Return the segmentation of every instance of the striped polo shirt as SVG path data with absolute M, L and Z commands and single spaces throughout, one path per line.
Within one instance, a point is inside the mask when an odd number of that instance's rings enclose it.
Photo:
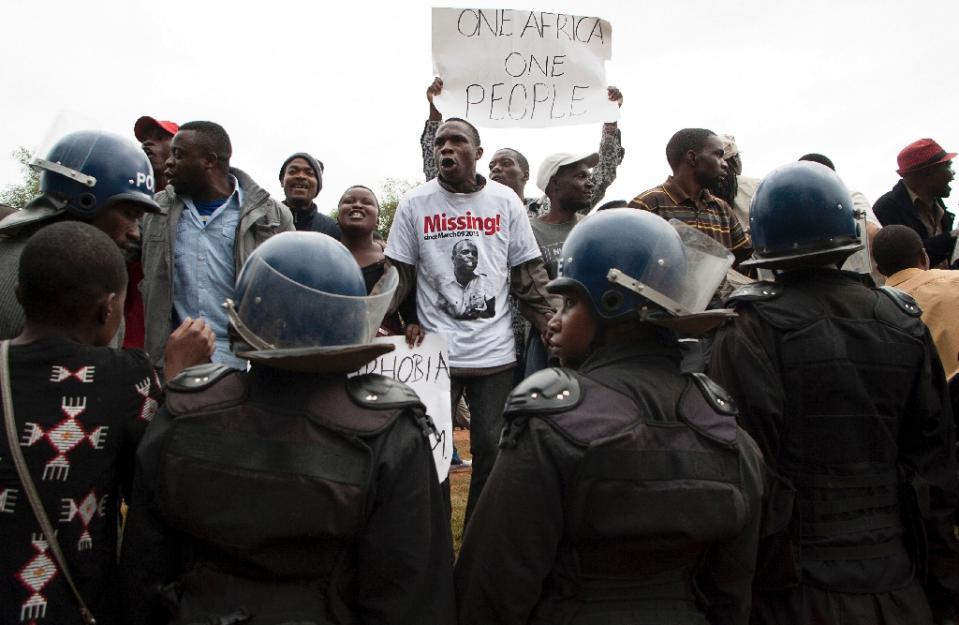
M 751 242 L 733 211 L 725 201 L 715 196 L 704 188 L 695 200 L 686 194 L 673 180 L 671 175 L 663 184 L 641 193 L 630 202 L 629 206 L 649 211 L 666 219 L 677 219 L 701 231 L 717 241 L 733 253 L 736 258 L 736 264 L 750 257 L 752 253 Z

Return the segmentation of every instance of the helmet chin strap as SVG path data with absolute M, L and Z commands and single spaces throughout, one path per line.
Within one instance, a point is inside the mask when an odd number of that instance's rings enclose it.
M 234 300 L 227 298 L 223 304 L 223 308 L 227 311 L 229 321 L 248 345 L 257 350 L 269 350 L 276 349 L 276 346 L 267 342 L 256 334 L 243 322 L 235 308 Z
M 617 269 L 611 268 L 607 275 L 607 279 L 612 283 L 617 284 L 643 297 L 653 303 L 659 306 L 672 315 L 679 316 L 686 316 L 692 314 L 686 308 L 671 298 Z

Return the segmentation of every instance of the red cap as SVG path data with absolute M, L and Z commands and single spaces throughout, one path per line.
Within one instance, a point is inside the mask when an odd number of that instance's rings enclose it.
M 137 140 L 142 141 L 144 140 L 143 134 L 148 130 L 152 128 L 158 128 L 171 135 L 171 137 L 177 133 L 179 129 L 179 125 L 171 121 L 157 120 L 155 118 L 147 116 L 142 116 L 135 122 L 134 131 Z
M 945 162 L 949 161 L 956 157 L 957 153 L 948 153 L 936 142 L 929 138 L 923 138 L 908 145 L 900 152 L 897 159 L 899 168 L 896 172 L 901 176 Z

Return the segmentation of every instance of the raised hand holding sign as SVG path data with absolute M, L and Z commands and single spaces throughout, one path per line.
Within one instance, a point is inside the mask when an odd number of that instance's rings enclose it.
M 460 117 L 483 126 L 540 127 L 614 121 L 618 120 L 618 108 L 607 96 L 604 62 L 611 58 L 612 32 L 610 23 L 599 18 L 557 13 L 503 9 L 469 9 L 433 8 L 433 57 L 435 74 L 443 77 L 439 90 L 433 90 L 431 103 L 446 117 Z

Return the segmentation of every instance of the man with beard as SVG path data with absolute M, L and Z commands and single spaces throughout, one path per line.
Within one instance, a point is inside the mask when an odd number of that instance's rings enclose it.
M 880 197 L 873 206 L 874 213 L 883 226 L 894 224 L 904 225 L 914 230 L 922 239 L 932 267 L 945 269 L 949 267 L 956 243 L 957 232 L 953 229 L 954 215 L 946 209 L 942 198 L 949 197 L 951 190 L 949 183 L 954 179 L 954 171 L 951 162 L 957 153 L 948 153 L 934 140 L 925 138 L 914 142 L 904 148 L 898 155 L 898 173 L 902 178 L 891 191 Z
M 229 166 L 232 148 L 229 136 L 220 125 L 206 121 L 195 121 L 182 125 L 173 140 L 171 154 L 163 171 L 169 186 L 155 197 L 161 211 L 143 220 L 143 253 L 144 275 L 142 290 L 146 314 L 146 349 L 157 368 L 162 367 L 164 346 L 173 324 L 188 318 L 204 318 L 217 335 L 213 361 L 246 370 L 246 362 L 231 353 L 227 315 L 221 304 L 233 294 L 236 276 L 245 260 L 257 246 L 275 234 L 293 229 L 292 216 L 285 206 L 272 198 L 245 173 Z
M 711 190 L 713 194 L 722 199 L 732 208 L 744 231 L 749 233 L 749 207 L 757 187 L 761 180 L 756 178 L 742 176 L 742 163 L 740 153 L 734 135 L 723 134 L 718 136 L 723 146 L 724 153 L 723 157 L 727 165 L 727 175 L 717 181 Z
M 323 163 L 306 152 L 298 152 L 288 157 L 281 167 L 279 179 L 284 191 L 285 197 L 284 203 L 292 213 L 296 230 L 301 231 L 312 231 L 326 234 L 338 240 L 341 238 L 341 231 L 335 220 L 319 211 L 314 201 L 322 189 Z
M 546 273 L 526 212 L 516 193 L 499 183 L 490 182 L 476 173 L 476 162 L 483 154 L 478 131 L 466 120 L 451 118 L 439 126 L 434 143 L 434 157 L 439 167 L 439 176 L 406 194 L 397 207 L 385 255 L 401 271 L 403 285 L 411 285 L 415 276 L 417 295 L 417 316 L 424 331 L 447 334 L 451 380 L 451 405 L 456 406 L 464 393 L 472 415 L 470 440 L 473 464 L 466 514 L 467 520 L 481 493 L 496 455 L 497 442 L 502 426 L 502 408 L 511 389 L 516 358 L 508 308 L 502 304 L 510 291 L 524 307 L 532 323 L 542 332 L 554 310 L 545 295 Z M 459 315 L 440 305 L 449 277 L 450 258 L 462 253 L 463 257 L 457 288 L 463 288 L 462 280 L 472 274 L 486 274 L 488 287 L 482 295 L 486 309 L 493 309 L 492 315 Z M 464 258 L 475 254 L 476 269 L 465 269 L 475 261 Z M 406 292 L 399 292 L 395 301 L 402 301 Z
M 717 182 L 727 175 L 728 166 L 724 158 L 723 146 L 718 136 L 710 130 L 699 128 L 686 128 L 674 133 L 666 147 L 666 156 L 673 173 L 663 184 L 639 194 L 629 203 L 630 207 L 644 209 L 659 215 L 665 219 L 677 219 L 701 231 L 719 242 L 734 254 L 736 265 L 752 255 L 752 246 L 738 219 L 728 204 L 710 192 Z

